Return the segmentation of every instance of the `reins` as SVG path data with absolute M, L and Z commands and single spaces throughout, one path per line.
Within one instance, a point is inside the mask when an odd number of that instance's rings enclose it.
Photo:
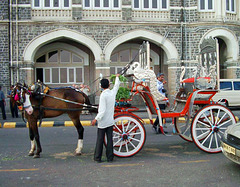
M 78 111 L 89 110 L 89 108 L 58 108 L 60 109 L 46 107 L 40 106 L 31 106 L 35 109 L 49 110 L 58 111 Z
M 80 103 L 68 100 L 60 98 L 46 94 L 42 93 L 39 94 L 45 96 L 52 98 L 62 101 L 69 103 L 75 104 L 78 105 L 89 108 L 93 108 L 97 109 L 98 107 L 91 105 L 86 104 L 84 103 Z

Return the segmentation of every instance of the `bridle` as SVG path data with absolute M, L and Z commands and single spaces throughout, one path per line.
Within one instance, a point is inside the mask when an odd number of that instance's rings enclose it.
M 17 83 L 14 87 L 13 89 L 12 96 L 17 103 L 18 105 L 18 107 L 20 110 L 25 109 L 30 107 L 32 105 L 24 106 L 25 100 L 26 102 L 25 95 L 26 94 L 31 95 L 31 93 L 26 86 L 23 85 L 19 83 Z

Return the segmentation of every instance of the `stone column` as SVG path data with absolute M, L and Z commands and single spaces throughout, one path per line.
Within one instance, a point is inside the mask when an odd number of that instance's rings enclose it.
M 168 68 L 168 95 L 169 99 L 172 99 L 169 96 L 171 95 L 175 95 L 176 91 L 176 87 L 178 86 L 179 82 L 180 82 L 178 77 L 177 75 L 179 74 L 180 70 L 180 61 L 176 60 L 177 59 L 173 59 L 168 61 L 167 60 Z M 172 103 L 172 101 L 169 102 Z
M 237 77 L 237 69 L 239 68 L 238 66 L 238 62 L 236 61 L 229 60 L 225 62 L 226 68 L 226 78 L 229 79 L 236 79 Z
M 225 4 L 220 1 L 222 0 L 217 0 L 219 1 L 215 1 L 215 5 L 213 6 L 215 6 L 216 16 L 216 20 L 221 21 L 223 17 L 222 13 L 223 9 L 222 11 L 223 7 L 223 4 Z
M 103 76 L 101 77 L 105 77 L 109 79 L 110 73 L 110 61 L 106 61 L 102 56 L 101 60 L 97 61 L 95 61 L 95 76 L 96 78 Z M 95 103 L 98 104 L 99 102 L 99 96 L 101 92 L 99 91 L 97 93 L 96 91 Z M 99 82 L 101 78 L 96 82 L 95 86 L 95 90 L 99 90 L 100 87 L 99 86 Z
M 35 74 L 34 69 L 33 62 L 29 61 L 25 61 L 24 63 L 23 61 L 23 66 L 18 69 L 22 72 L 19 74 L 22 74 L 22 77 L 20 79 L 24 80 L 24 82 L 28 85 L 32 84 L 33 82 L 34 84 L 35 78 Z

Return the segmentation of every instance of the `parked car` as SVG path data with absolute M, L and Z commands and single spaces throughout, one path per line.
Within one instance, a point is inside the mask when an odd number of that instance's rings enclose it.
M 228 107 L 228 106 L 233 107 L 240 106 L 240 79 L 220 79 L 220 91 L 212 98 L 214 102 L 218 102 L 218 103 Z
M 232 161 L 238 164 L 240 164 L 240 123 L 236 123 L 238 124 L 229 125 L 224 134 L 224 135 L 221 140 L 222 151 L 225 156 Z

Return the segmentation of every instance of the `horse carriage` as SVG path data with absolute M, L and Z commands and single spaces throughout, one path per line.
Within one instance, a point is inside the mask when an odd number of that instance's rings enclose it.
M 229 109 L 221 105 L 212 102 L 211 98 L 219 91 L 216 88 L 218 79 L 217 74 L 218 61 L 217 54 L 217 41 L 211 38 L 204 41 L 201 47 L 199 66 L 194 70 L 192 78 L 183 79 L 183 75 L 180 78 L 181 85 L 178 92 L 175 97 L 174 102 L 174 106 L 168 111 L 161 111 L 158 105 L 158 101 L 163 101 L 165 98 L 161 96 L 159 100 L 159 93 L 156 89 L 156 77 L 154 73 L 150 68 L 149 59 L 149 47 L 148 41 L 142 45 L 139 52 L 140 62 L 134 62 L 127 65 L 123 70 L 125 76 L 132 77 L 131 98 L 126 101 L 130 102 L 136 94 L 140 95 L 144 102 L 148 113 L 151 125 L 153 125 L 153 115 L 157 115 L 159 119 L 159 128 L 162 134 L 169 136 L 176 134 L 185 140 L 191 142 L 193 142 L 202 150 L 209 153 L 216 153 L 221 152 L 220 140 L 228 126 L 236 123 L 235 117 Z M 127 157 L 132 156 L 138 153 L 144 145 L 146 138 L 146 132 L 143 120 L 133 112 L 139 109 L 135 107 L 117 106 L 115 116 L 115 124 L 113 129 L 114 153 L 116 156 L 123 157 Z M 162 119 L 171 118 L 173 123 L 167 124 L 172 129 L 172 133 L 165 134 Z M 186 68 L 182 67 L 182 73 L 184 73 L 185 69 Z
M 235 117 L 229 109 L 219 104 L 212 103 L 211 98 L 218 92 L 217 88 L 217 76 L 218 58 L 216 42 L 214 39 L 208 39 L 201 45 L 200 60 L 199 66 L 194 72 L 192 78 L 187 79 L 183 79 L 183 75 L 180 78 L 181 85 L 177 94 L 174 100 L 174 104 L 171 110 L 162 112 L 159 107 L 157 102 L 167 100 L 156 89 L 156 75 L 150 67 L 150 48 L 148 42 L 144 42 L 141 46 L 139 52 L 139 62 L 132 61 L 123 68 L 121 74 L 130 79 L 131 86 L 130 99 L 124 101 L 131 102 L 134 96 L 139 95 L 144 101 L 150 122 L 153 126 L 153 115 L 159 116 L 159 128 L 162 134 L 169 136 L 177 134 L 186 141 L 193 142 L 202 150 L 209 153 L 216 153 L 221 152 L 220 140 L 228 126 L 236 123 Z M 75 153 L 80 156 L 83 145 L 83 128 L 79 119 L 80 112 L 83 108 L 96 111 L 96 107 L 91 105 L 87 97 L 81 92 L 77 93 L 71 89 L 50 90 L 47 94 L 43 92 L 38 92 L 40 96 L 45 96 L 37 99 L 30 95 L 27 87 L 20 85 L 15 85 L 14 97 L 18 96 L 19 104 L 23 105 L 26 110 L 30 108 L 32 104 L 35 105 L 34 113 L 30 113 L 26 112 L 25 116 L 28 121 L 31 144 L 30 156 L 39 157 L 42 150 L 40 143 L 37 127 L 37 121 L 43 117 L 54 117 L 66 112 L 72 120 L 78 132 L 78 143 Z M 136 115 L 137 107 L 126 105 L 119 105 L 115 107 L 115 123 L 113 127 L 113 137 L 114 155 L 121 157 L 128 157 L 137 154 L 142 148 L 146 139 L 146 132 L 143 119 Z M 172 123 L 166 125 L 172 129 L 172 133 L 165 134 L 162 119 L 170 118 Z M 34 153 L 36 147 L 35 142 L 37 145 L 37 152 Z M 185 69 L 182 67 L 183 73 Z M 17 94 L 16 90 L 20 90 Z

